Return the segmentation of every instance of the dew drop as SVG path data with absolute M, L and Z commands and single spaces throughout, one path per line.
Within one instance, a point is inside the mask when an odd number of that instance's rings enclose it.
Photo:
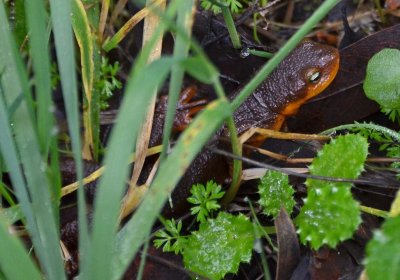
M 246 47 L 242 49 L 240 53 L 240 57 L 243 58 L 245 58 L 249 56 L 250 55 L 250 51 L 248 47 Z

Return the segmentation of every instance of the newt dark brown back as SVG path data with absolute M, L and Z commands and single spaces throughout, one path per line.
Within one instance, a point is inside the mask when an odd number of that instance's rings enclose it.
M 280 64 L 275 70 L 234 113 L 234 119 L 239 135 L 251 127 L 259 127 L 279 130 L 287 116 L 295 114 L 301 105 L 311 98 L 319 94 L 329 85 L 336 75 L 339 65 L 339 55 L 338 50 L 332 47 L 305 40 L 284 60 Z M 229 175 L 227 162 L 223 157 L 214 154 L 208 150 L 203 150 L 195 159 L 173 192 L 172 197 L 174 208 L 173 212 L 180 212 L 190 192 L 190 187 L 196 183 L 203 183 L 212 179 L 221 184 Z M 157 130 L 161 131 L 160 123 L 156 121 L 154 125 Z M 227 132 L 224 128 L 218 133 L 227 136 Z M 165 209 L 164 213 L 170 214 L 171 209 Z M 162 114 L 155 118 L 159 121 Z M 257 137 L 257 141 L 263 140 Z M 157 141 L 154 137 L 152 142 Z M 214 139 L 212 145 L 216 144 Z

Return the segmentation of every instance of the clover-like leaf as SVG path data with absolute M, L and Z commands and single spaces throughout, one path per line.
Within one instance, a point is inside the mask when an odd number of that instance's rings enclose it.
M 255 240 L 253 226 L 247 217 L 241 214 L 236 216 L 223 212 L 221 212 L 216 219 L 210 219 L 206 222 L 201 224 L 199 231 L 195 232 L 188 238 L 183 254 L 184 263 L 186 268 L 198 274 L 211 279 L 222 279 L 226 273 L 236 273 L 238 269 L 240 262 L 250 262 L 253 244 Z
M 387 218 L 383 225 L 381 230 L 376 231 L 372 240 L 368 243 L 366 248 L 367 256 L 365 262 L 368 279 L 372 280 L 379 279 L 399 279 L 400 271 L 400 236 L 399 232 L 400 226 L 400 216 Z
M 262 178 L 258 186 L 258 190 L 260 195 L 259 203 L 263 208 L 263 214 L 270 215 L 276 218 L 282 206 L 285 208 L 288 214 L 292 212 L 295 202 L 293 198 L 294 191 L 289 183 L 287 175 L 280 172 L 274 171 L 267 171 L 265 175 Z
M 309 242 L 314 249 L 317 249 L 324 244 L 334 247 L 341 241 L 351 237 L 353 233 L 357 228 L 361 221 L 359 208 L 359 204 L 351 197 L 351 183 L 338 183 L 312 179 L 307 179 L 306 184 L 308 188 L 308 194 L 300 213 L 295 221 L 298 226 L 298 232 L 303 243 Z M 368 153 L 368 144 L 365 138 L 359 135 L 353 134 L 349 134 L 344 136 L 340 136 L 325 145 L 313 162 L 309 169 L 311 174 L 337 178 L 354 179 L 358 177 L 362 170 Z
M 396 49 L 383 49 L 372 57 L 368 63 L 366 76 L 363 87 L 367 97 L 377 102 L 381 107 L 391 109 L 400 109 L 400 51 Z

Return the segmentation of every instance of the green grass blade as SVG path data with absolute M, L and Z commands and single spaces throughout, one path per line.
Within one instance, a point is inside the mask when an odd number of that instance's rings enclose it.
M 160 78 L 160 73 L 155 74 L 142 71 L 148 67 L 147 62 L 152 48 L 164 30 L 165 26 L 162 23 L 157 30 L 156 30 L 138 57 L 131 73 L 117 123 L 113 130 L 104 162 L 110 172 L 100 183 L 99 190 L 95 204 L 95 218 L 93 230 L 93 243 L 89 243 L 91 247 L 97 250 L 89 250 L 87 259 L 91 262 L 87 265 L 81 266 L 82 275 L 87 278 L 89 274 L 105 278 L 110 271 L 111 256 L 102 256 L 103 252 L 107 252 L 110 248 L 114 248 L 116 229 L 111 226 L 117 221 L 115 211 L 116 207 L 119 208 L 119 203 L 121 188 L 123 188 L 128 168 L 122 168 L 129 158 L 129 151 L 125 147 L 134 147 L 138 130 L 141 125 L 141 117 L 148 105 L 147 101 L 151 99 L 154 92 L 154 87 L 158 87 L 158 81 L 154 81 L 154 77 Z M 179 3 L 171 3 L 165 14 L 172 18 L 176 12 Z M 109 212 L 108 205 L 112 205 L 112 212 Z M 114 189 L 108 189 L 111 184 Z M 103 212 L 109 218 L 104 218 Z M 106 241 L 103 244 L 101 240 Z M 98 228 L 96 232 L 94 228 Z M 101 270 L 97 269 L 101 266 Z M 106 273 L 102 275 L 102 271 Z
M 99 184 L 96 196 L 94 217 L 92 233 L 93 238 L 90 247 L 88 259 L 89 263 L 83 272 L 83 277 L 90 279 L 110 279 L 111 271 L 111 264 L 115 242 L 120 206 L 120 202 L 128 173 L 128 164 L 130 155 L 133 150 L 138 131 L 141 126 L 145 111 L 156 88 L 160 86 L 165 79 L 173 64 L 178 62 L 170 58 L 162 58 L 146 66 L 135 76 L 131 77 L 126 90 L 124 98 L 117 121 L 113 130 L 105 159 L 106 170 Z
M 17 237 L 12 235 L 9 231 L 8 226 L 4 220 L 4 216 L 0 215 L 0 264 L 1 270 L 4 275 L 7 279 L 35 279 L 39 280 L 43 278 L 42 277 L 39 271 L 35 266 L 33 262 L 30 258 L 23 245 Z
M 83 88 L 84 88 L 85 97 L 83 97 L 84 107 L 83 117 L 84 127 L 84 140 L 83 157 L 86 159 L 92 159 L 91 152 L 94 148 L 93 139 L 93 131 L 92 108 L 92 97 L 94 76 L 93 43 L 89 22 L 83 4 L 80 0 L 71 0 L 72 18 L 71 16 L 73 29 L 80 51 L 80 58 Z
M 119 279 L 122 275 L 146 237 L 169 195 L 192 161 L 203 146 L 218 128 L 222 125 L 222 121 L 231 115 L 228 101 L 216 101 L 209 104 L 205 110 L 199 114 L 194 121 L 184 132 L 171 153 L 160 167 L 156 177 L 148 193 L 131 220 L 125 226 L 118 235 L 118 244 L 115 252 L 116 261 L 114 264 L 112 279 Z
M 69 131 L 71 136 L 74 155 L 75 159 L 80 158 L 80 148 L 79 121 L 77 87 L 77 82 L 75 72 L 75 66 L 74 53 L 73 38 L 70 17 L 70 12 L 71 10 L 69 1 L 55 0 L 50 0 L 51 14 L 52 21 L 58 60 L 61 83 L 67 115 Z M 81 164 L 82 163 L 78 162 L 77 167 L 79 176 Z
M 51 16 L 55 41 L 59 71 L 61 80 L 61 84 L 67 116 L 69 132 L 72 140 L 72 146 L 75 160 L 77 161 L 77 175 L 78 179 L 82 177 L 82 173 L 81 169 L 82 164 L 80 160 L 80 149 L 81 147 L 80 134 L 79 113 L 78 106 L 77 81 L 75 71 L 75 64 L 73 38 L 70 16 L 71 7 L 70 6 L 70 1 L 56 0 L 50 0 Z
M 54 122 L 51 112 L 52 108 L 51 93 L 50 63 L 48 45 L 48 38 L 46 30 L 46 18 L 44 2 L 41 0 L 34 1 L 26 0 L 25 3 L 27 13 L 26 14 L 30 35 L 29 46 L 30 44 L 30 52 L 33 63 L 35 88 L 37 104 L 37 125 L 39 141 L 44 158 L 47 158 L 47 156 L 51 140 L 51 132 Z
M 26 40 L 27 32 L 26 24 L 25 9 L 25 5 L 24 1 L 2 1 L 7 3 L 8 5 L 8 10 L 9 20 L 18 48 L 20 48 L 25 41 Z M 26 44 L 25 47 L 26 49 Z
M 168 101 L 168 107 L 165 119 L 164 132 L 162 141 L 163 149 L 160 157 L 162 161 L 165 157 L 170 137 L 171 136 L 173 123 L 176 110 L 176 105 L 178 101 L 182 85 L 182 82 L 184 74 L 184 69 L 182 65 L 174 65 L 171 71 L 171 75 L 169 88 Z M 191 31 L 193 22 L 192 13 L 194 2 L 193 0 L 186 0 L 180 7 L 178 11 L 177 25 L 184 27 L 188 37 L 190 38 Z M 177 34 L 174 46 L 174 52 L 173 56 L 177 58 L 185 58 L 187 57 L 190 45 L 190 41 L 185 39 L 179 34 Z
M 34 243 L 38 250 L 40 256 L 42 245 L 39 239 L 38 241 L 39 234 L 30 201 L 22 169 L 19 160 L 17 151 L 12 134 L 11 128 L 3 96 L 4 94 L 0 86 L 1 91 L 0 94 L 0 129 L 2 132 L 0 135 L 0 152 L 7 166 L 12 183 L 15 189 L 15 193 L 17 197 L 26 218 L 29 232 L 30 232 Z
M 72 143 L 73 154 L 76 165 L 77 180 L 80 182 L 83 177 L 81 151 L 80 128 L 78 103 L 77 82 L 75 68 L 74 43 L 71 22 L 71 1 L 57 0 L 50 0 L 50 7 L 58 64 L 61 80 L 61 84 L 65 107 L 67 115 L 68 127 Z M 78 190 L 78 203 L 79 229 L 79 243 L 81 255 L 80 258 L 80 266 L 83 267 L 86 260 L 86 252 L 85 247 L 88 242 L 87 221 L 86 216 L 84 195 L 82 186 Z
M 15 44 L 9 30 L 5 15 L 4 4 L 0 3 L 0 10 L 0 47 L 0 69 L 5 69 L 1 80 L 4 93 L 4 103 L 9 104 L 13 104 L 16 100 L 21 99 L 14 111 L 11 120 L 15 137 L 15 141 L 23 168 L 28 187 L 29 195 L 31 199 L 37 228 L 33 225 L 31 234 L 39 258 L 42 266 L 47 277 L 53 279 L 65 279 L 59 247 L 59 240 L 54 211 L 50 194 L 50 188 L 45 171 L 47 165 L 42 159 L 35 129 L 34 118 L 32 112 L 32 104 L 29 97 L 28 82 L 26 75 L 23 69 L 21 60 L 16 50 Z
M 101 72 L 100 74 L 102 61 L 100 48 L 101 36 L 97 31 L 99 30 L 100 12 L 100 0 L 82 0 L 83 5 L 85 9 L 84 10 L 86 16 L 90 27 L 91 32 L 90 37 L 92 41 L 93 48 L 92 57 L 91 59 L 93 64 L 93 84 L 90 105 L 90 109 L 87 113 L 91 115 L 86 118 L 90 118 L 91 129 L 90 130 L 92 139 L 92 143 L 91 152 L 95 161 L 98 161 L 99 156 L 100 144 L 100 104 L 101 100 L 100 98 L 101 92 L 100 88 L 96 86 L 96 82 L 100 80 Z M 88 145 L 84 145 L 83 150 L 86 154 L 89 152 Z M 89 136 L 83 136 L 88 138 Z M 85 116 L 82 117 L 85 119 Z
M 98 30 L 100 13 L 100 8 L 99 6 L 101 1 L 97 0 L 81 0 L 81 1 L 85 7 L 86 12 L 88 17 L 89 22 L 91 26 L 95 30 L 94 33 L 98 33 L 96 31 Z

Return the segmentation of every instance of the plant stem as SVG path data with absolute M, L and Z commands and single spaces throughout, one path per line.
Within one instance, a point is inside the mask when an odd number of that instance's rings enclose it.
M 240 38 L 238 34 L 233 20 L 232 15 L 228 7 L 226 6 L 222 6 L 221 8 L 222 14 L 228 30 L 232 43 L 235 49 L 240 49 L 241 47 L 241 43 Z
M 385 211 L 378 209 L 365 206 L 361 205 L 359 206 L 360 210 L 364 212 L 375 216 L 385 218 L 389 216 L 389 213 L 386 211 Z
M 396 217 L 400 215 L 400 191 L 397 191 L 396 197 L 392 203 L 390 211 L 389 216 L 394 217 Z
M 253 55 L 265 58 L 269 58 L 273 57 L 274 54 L 269 52 L 261 51 L 253 49 L 249 49 L 249 53 Z
M 394 139 L 395 141 L 400 143 L 400 134 L 395 131 L 385 127 L 371 123 L 357 123 L 353 124 L 350 124 L 338 126 L 324 131 L 320 134 L 324 134 L 326 135 L 334 133 L 337 131 L 342 130 L 348 130 L 364 128 L 365 129 L 374 130 L 388 135 Z
M 386 23 L 386 18 L 385 18 L 383 10 L 379 0 L 374 0 L 374 3 L 378 11 L 379 18 L 381 19 L 382 23 Z
M 222 204 L 225 206 L 229 204 L 233 200 L 237 193 L 239 189 L 240 185 L 242 166 L 242 161 L 235 159 L 233 162 L 233 169 L 232 182 L 224 197 L 223 196 Z M 234 122 L 233 117 L 230 117 L 227 122 L 228 127 L 230 132 L 230 137 L 232 145 L 232 152 L 239 157 L 242 156 L 242 147 L 239 142 L 239 139 L 236 131 L 236 127 Z

